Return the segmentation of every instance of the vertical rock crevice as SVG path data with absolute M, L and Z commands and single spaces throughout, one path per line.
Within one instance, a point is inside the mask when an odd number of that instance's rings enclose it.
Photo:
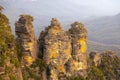
M 72 75 L 77 76 L 84 76 L 84 78 L 87 74 L 86 70 L 87 68 L 87 31 L 82 23 L 77 22 L 73 22 L 75 23 L 71 24 L 71 27 L 68 32 L 70 37 L 71 37 L 72 52 L 72 54 L 71 52 L 72 58 L 70 58 L 67 64 L 68 66 L 68 73 L 70 76 L 74 76 Z
M 60 78 L 61 78 L 59 74 L 66 74 L 65 66 L 64 66 L 68 60 L 71 56 L 71 41 L 69 40 L 69 36 L 66 35 L 68 34 L 64 33 L 66 32 L 62 30 L 60 24 L 58 20 L 54 18 L 52 18 L 50 26 L 48 26 L 45 30 L 44 32 L 43 30 L 39 39 L 39 41 L 44 43 L 43 46 L 44 47 L 43 54 L 43 58 L 47 66 L 47 68 L 48 76 L 47 74 L 48 80 L 60 80 Z
M 86 61 L 87 56 L 86 51 L 87 53 L 87 30 L 85 29 L 83 24 L 79 23 L 76 22 L 72 24 L 72 28 L 68 31 L 66 32 L 62 30 L 60 24 L 58 20 L 54 18 L 52 18 L 50 26 L 48 26 L 45 30 L 41 32 L 39 39 L 39 47 L 42 47 L 42 53 L 44 62 L 45 61 L 47 69 L 47 79 L 50 80 L 65 80 L 68 78 L 66 77 L 81 75 L 83 76 L 87 74 L 84 72 L 87 68 L 87 59 Z M 82 70 L 84 71 L 81 71 Z

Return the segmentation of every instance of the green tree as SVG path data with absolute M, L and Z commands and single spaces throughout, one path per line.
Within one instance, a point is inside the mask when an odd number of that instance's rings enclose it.
M 88 77 L 85 79 L 90 80 L 106 80 L 104 75 L 102 71 L 97 67 L 95 66 L 91 66 L 88 72 Z

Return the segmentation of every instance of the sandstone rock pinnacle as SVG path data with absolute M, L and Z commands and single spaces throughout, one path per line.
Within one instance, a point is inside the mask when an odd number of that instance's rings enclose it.
M 33 18 L 29 15 L 21 15 L 19 19 L 15 24 L 15 30 L 17 37 L 17 41 L 22 51 L 23 57 L 22 56 L 23 60 L 22 62 L 26 64 L 26 65 L 30 65 L 34 60 L 36 58 L 37 50 L 37 45 L 35 36 L 34 31 L 33 24 L 32 26 Z
M 60 24 L 57 19 L 53 18 L 52 17 L 51 24 L 51 25 L 47 27 L 45 31 L 42 32 L 40 38 L 39 37 L 40 41 L 40 42 L 42 41 L 43 44 L 44 42 L 44 45 L 41 45 L 44 47 L 43 54 L 43 58 L 46 63 L 47 67 L 47 70 L 48 74 L 51 74 L 46 76 L 48 76 L 48 80 L 59 80 L 58 78 L 60 77 L 60 73 L 61 74 L 65 75 L 66 74 L 65 65 L 70 57 L 71 57 L 71 41 L 69 40 L 69 36 L 67 36 L 67 34 L 61 29 Z M 44 34 L 44 38 L 43 36 Z M 42 40 L 40 39 L 44 39 Z
M 82 23 L 77 22 L 73 22 L 75 23 L 71 24 L 71 30 L 70 28 L 68 32 L 71 37 L 71 40 L 72 52 L 71 54 L 72 56 L 71 60 L 70 58 L 67 64 L 69 66 L 68 69 L 69 75 L 80 76 L 86 76 L 87 62 L 87 53 L 86 55 L 87 51 L 87 31 Z
M 54 18 L 52 18 L 50 26 L 48 26 L 45 30 L 41 32 L 39 39 L 39 45 L 42 57 L 45 62 L 47 67 L 46 69 L 47 79 L 50 80 L 66 80 L 66 77 L 69 77 L 75 75 L 86 75 L 85 71 L 87 68 L 87 63 L 86 59 L 87 55 L 86 56 L 87 48 L 87 31 L 82 24 L 80 26 L 80 23 L 76 23 L 72 24 L 72 28 L 67 32 L 63 31 L 61 28 L 60 24 L 58 20 Z M 83 71 L 80 74 L 80 72 L 82 69 Z M 84 74 L 82 73 L 84 70 Z

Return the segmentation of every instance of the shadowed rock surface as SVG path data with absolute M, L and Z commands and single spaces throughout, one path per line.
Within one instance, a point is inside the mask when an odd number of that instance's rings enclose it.
M 5 15 L 0 12 L 0 80 L 13 80 L 11 79 L 18 80 L 23 80 L 22 74 L 21 71 L 20 64 L 18 58 L 17 52 L 16 43 L 14 36 L 12 33 L 11 28 L 9 24 L 9 20 Z
M 70 37 L 71 37 L 71 41 L 72 51 L 71 56 L 72 54 L 72 58 L 69 59 L 68 63 L 67 63 L 69 71 L 68 69 L 68 71 L 70 75 L 73 74 L 71 75 L 78 76 L 84 76 L 84 77 L 88 74 L 86 73 L 87 65 L 87 53 L 86 55 L 87 51 L 87 31 L 82 23 L 77 22 L 73 22 L 75 23 L 71 24 L 71 27 L 68 32 Z
M 39 43 L 40 48 L 42 45 L 42 51 L 41 55 L 43 55 L 43 58 L 47 66 L 46 72 L 47 70 L 47 76 L 48 80 L 66 80 L 66 76 L 67 77 L 75 75 L 81 75 L 83 76 L 87 74 L 85 73 L 79 72 L 80 70 L 84 70 L 83 71 L 87 69 L 87 64 L 86 60 L 87 56 L 86 57 L 87 45 L 87 32 L 83 24 L 82 27 L 79 23 L 75 25 L 75 24 L 76 23 L 72 24 L 72 28 L 68 31 L 66 32 L 62 30 L 59 21 L 57 19 L 53 18 L 51 21 L 51 25 L 47 27 L 44 31 L 41 32 L 39 39 Z
M 89 55 L 90 59 L 94 60 L 93 61 L 95 66 L 99 65 L 101 61 L 100 59 L 101 59 L 100 53 L 96 52 L 98 51 L 93 51 L 92 53 L 91 51 Z
M 17 37 L 18 38 L 16 38 L 19 45 L 22 51 L 23 56 L 22 60 L 23 59 L 22 63 L 24 64 L 24 63 L 29 66 L 34 61 L 37 56 L 36 57 L 37 53 L 37 44 L 34 32 L 33 24 L 32 26 L 33 18 L 29 15 L 21 15 L 19 19 L 15 24 L 15 30 Z

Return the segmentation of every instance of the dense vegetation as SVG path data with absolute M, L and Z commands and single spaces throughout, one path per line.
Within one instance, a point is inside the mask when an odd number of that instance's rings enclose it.
M 119 70 L 120 72 L 120 57 L 118 56 L 117 55 L 115 52 L 111 51 L 106 51 L 102 53 L 101 56 L 101 63 L 97 66 L 95 66 L 94 62 L 90 59 L 88 60 L 89 68 L 87 72 L 88 72 L 88 76 L 86 78 L 78 76 L 79 77 L 73 77 L 67 80 L 120 80 L 118 78 L 120 75 Z
M 10 27 L 8 18 L 3 14 L 2 15 L 2 10 L 0 13 L 0 68 L 5 70 L 1 71 L 4 73 L 3 75 L 10 78 L 10 80 L 17 80 L 16 77 L 15 73 L 14 73 L 13 69 L 15 69 L 15 70 L 20 67 L 20 64 L 18 60 L 17 56 L 16 52 L 17 54 L 16 46 L 14 45 L 16 45 L 14 37 L 14 35 L 13 35 Z M 0 75 L 0 80 L 2 80 L 6 77 L 4 77 Z M 0 9 L 1 11 L 3 8 Z

